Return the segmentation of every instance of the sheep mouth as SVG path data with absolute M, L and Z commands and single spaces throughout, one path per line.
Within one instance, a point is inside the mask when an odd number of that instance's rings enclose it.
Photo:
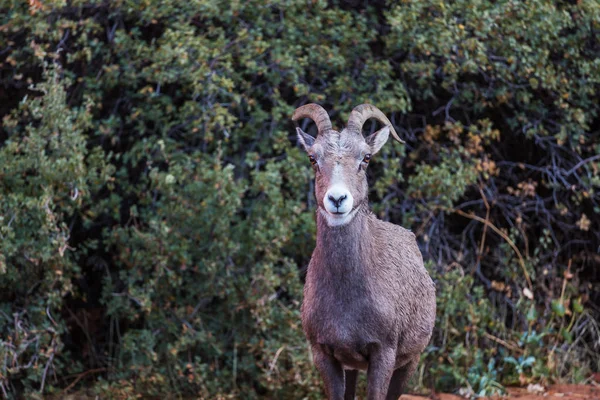
M 334 219 L 343 219 L 347 217 L 347 216 L 351 214 L 352 210 L 350 210 L 345 212 L 339 211 L 332 212 L 326 211 L 329 216 Z
M 327 223 L 330 227 L 337 227 L 345 225 L 350 222 L 356 213 L 357 209 L 352 209 L 346 212 L 338 212 L 340 211 L 330 212 L 323 208 L 319 208 L 320 213 L 326 219 Z

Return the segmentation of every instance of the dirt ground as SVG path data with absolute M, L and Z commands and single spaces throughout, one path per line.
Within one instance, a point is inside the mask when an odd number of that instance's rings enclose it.
M 532 388 L 529 390 L 526 388 L 507 388 L 508 394 L 505 398 L 521 400 L 600 400 L 600 386 L 586 385 L 554 385 L 547 388 Z M 423 400 L 427 399 L 436 400 L 462 400 L 463 398 L 459 396 L 450 394 L 435 394 L 427 397 L 408 395 L 403 395 L 400 400 Z M 496 397 L 489 400 L 497 400 L 502 398 Z
M 488 400 L 552 400 L 600 400 L 600 384 L 592 385 L 568 385 L 554 385 L 547 388 L 543 388 L 539 386 L 530 388 L 507 388 L 508 394 L 504 397 L 499 397 L 489 398 Z M 462 397 L 451 394 L 438 393 L 428 396 L 404 395 L 399 400 L 463 400 Z M 48 397 L 47 400 L 96 400 L 100 398 L 94 396 L 92 397 L 80 394 L 72 394 L 55 397 Z

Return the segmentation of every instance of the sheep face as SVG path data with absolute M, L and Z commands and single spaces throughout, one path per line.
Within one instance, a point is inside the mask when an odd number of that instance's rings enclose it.
M 334 130 L 329 130 L 318 135 L 316 139 L 297 128 L 298 138 L 307 153 L 315 171 L 315 193 L 319 211 L 325 218 L 329 226 L 342 226 L 348 224 L 363 204 L 367 202 L 368 188 L 366 174 L 366 169 L 372 156 L 379 151 L 388 138 L 389 134 L 389 127 L 387 126 L 364 139 L 361 133 L 353 130 L 344 129 L 341 133 Z

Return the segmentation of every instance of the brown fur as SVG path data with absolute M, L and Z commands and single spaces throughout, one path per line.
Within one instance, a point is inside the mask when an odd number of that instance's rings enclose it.
M 359 133 L 346 130 L 340 133 L 331 130 L 319 135 L 315 141 L 304 147 L 320 161 L 315 168 L 315 192 L 319 209 L 323 208 L 323 196 L 328 188 L 331 171 L 337 165 L 342 167 L 344 181 L 354 198 L 355 216 L 344 226 L 329 226 L 325 216 L 317 210 L 317 242 L 307 272 L 302 309 L 303 328 L 312 348 L 315 363 L 324 380 L 328 398 L 334 400 L 354 398 L 356 370 L 367 370 L 368 400 L 397 399 L 409 378 L 415 370 L 421 353 L 428 344 L 435 321 L 435 287 L 425 268 L 414 234 L 399 226 L 379 220 L 369 209 L 367 195 L 368 189 L 363 158 L 369 150 L 369 139 L 365 140 Z
M 330 179 L 333 169 L 337 165 L 342 165 L 344 172 L 349 171 L 352 173 L 344 173 L 344 180 L 356 201 L 367 201 L 368 187 L 364 168 L 360 166 L 360 162 L 364 155 L 369 152 L 369 147 L 364 141 L 360 142 L 347 135 L 341 136 L 337 131 L 330 131 L 320 137 L 326 140 L 317 140 L 312 147 L 312 152 L 319 160 L 319 170 L 315 177 L 315 193 L 317 204 L 323 209 L 323 198 L 330 184 Z M 355 204 L 355 208 L 360 204 Z

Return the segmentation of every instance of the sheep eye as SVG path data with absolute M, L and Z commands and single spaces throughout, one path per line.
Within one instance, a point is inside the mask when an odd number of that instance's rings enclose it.
M 315 155 L 310 154 L 309 157 L 309 159 L 312 165 L 315 165 L 317 162 L 315 157 L 313 156 Z
M 364 162 L 368 164 L 370 162 L 371 158 L 371 154 L 366 154 L 363 159 L 363 163 Z

